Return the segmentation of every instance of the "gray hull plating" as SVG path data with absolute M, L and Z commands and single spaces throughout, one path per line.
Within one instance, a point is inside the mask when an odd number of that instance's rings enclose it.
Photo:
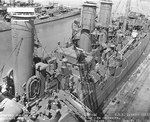
M 103 86 L 102 86 L 97 83 L 93 86 L 91 84 L 90 89 L 94 90 L 93 89 L 94 86 L 96 90 L 92 92 L 89 96 L 84 99 L 84 103 L 90 108 L 94 111 L 98 110 L 98 109 L 108 97 L 111 93 L 113 91 L 117 88 L 118 84 L 120 84 L 122 81 L 123 77 L 127 74 L 138 59 L 140 59 L 141 56 L 149 43 L 150 35 L 147 33 L 144 37 L 140 39 L 138 46 L 136 46 L 133 50 L 129 50 L 125 53 L 124 58 L 124 60 L 121 67 L 118 67 L 115 72 L 115 75 L 113 76 L 109 76 L 106 81 L 105 81 Z

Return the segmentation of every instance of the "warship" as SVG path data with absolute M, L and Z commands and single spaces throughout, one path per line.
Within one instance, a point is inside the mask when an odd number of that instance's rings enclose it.
M 3 84 L 1 87 L 0 102 L 0 116 L 1 122 L 15 121 L 28 122 L 94 122 L 105 121 L 105 116 L 102 111 L 104 105 L 111 93 L 116 89 L 118 85 L 122 83 L 122 80 L 141 56 L 144 51 L 149 44 L 150 24 L 148 18 L 143 14 L 131 11 L 130 7 L 131 5 L 131 0 L 127 0 L 125 16 L 122 16 L 112 20 L 112 1 L 108 0 L 102 0 L 100 3 L 98 18 L 96 18 L 97 3 L 86 1 L 83 5 L 81 17 L 81 22 L 75 20 L 72 26 L 72 40 L 63 45 L 58 41 L 58 47 L 52 52 L 43 57 L 39 57 L 36 52 L 38 48 L 42 48 L 40 41 L 35 38 L 36 33 L 34 25 L 35 13 L 34 8 L 9 8 L 8 10 L 11 14 L 11 25 L 12 43 L 13 49 L 12 53 L 13 57 L 13 67 L 3 79 Z
M 36 18 L 34 20 L 34 24 L 36 25 L 48 23 L 50 22 L 59 20 L 71 17 L 80 15 L 81 11 L 80 8 L 74 8 L 62 6 L 59 7 L 59 6 L 52 7 L 52 10 L 51 7 L 52 6 L 48 6 L 44 7 L 47 9 L 43 9 L 42 5 L 40 6 L 36 6 L 36 5 L 33 0 L 29 0 L 28 3 L 24 3 L 24 1 L 21 5 L 21 2 L 17 1 L 16 3 L 15 0 L 10 0 L 10 6 L 14 7 L 20 6 L 21 7 L 33 6 L 35 9 L 36 14 Z M 11 30 L 10 23 L 11 19 L 10 14 L 9 12 L 6 12 L 3 16 L 2 18 L 6 21 L 2 21 L 1 24 L 0 32 L 9 31 Z M 6 8 L 10 7 L 9 6 L 7 7 L 6 5 Z
M 58 20 L 67 18 L 75 16 L 80 15 L 80 9 L 76 8 L 75 8 L 71 10 L 68 10 L 70 11 L 60 13 L 54 16 L 45 15 L 40 17 L 41 18 L 37 18 L 35 21 L 35 25 L 43 24 L 46 23 Z

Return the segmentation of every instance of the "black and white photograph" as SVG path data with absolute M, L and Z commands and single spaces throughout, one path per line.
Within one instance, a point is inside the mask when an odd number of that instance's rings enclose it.
M 0 122 L 150 122 L 150 0 L 0 0 Z

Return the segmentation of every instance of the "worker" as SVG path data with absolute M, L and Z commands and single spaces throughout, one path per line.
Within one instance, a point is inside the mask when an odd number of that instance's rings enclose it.
M 99 75 L 99 67 L 100 69 L 99 64 L 97 60 L 95 60 L 95 70 L 94 68 L 95 72 L 97 72 Z
M 21 97 L 18 93 L 17 91 L 15 95 L 16 101 L 17 102 L 19 102 L 21 98 Z
M 23 97 L 21 98 L 24 106 L 26 106 L 26 105 L 28 101 L 25 93 L 21 96 Z
M 52 115 L 50 111 L 47 116 L 50 120 L 52 117 Z
M 63 108 L 62 107 L 60 102 L 58 101 L 57 100 L 57 104 L 56 104 L 58 108 L 59 109 Z
M 48 91 L 49 97 L 52 97 L 53 95 L 53 89 L 49 89 Z
M 52 100 L 48 100 L 47 107 L 48 110 L 51 110 L 51 106 Z
M 77 56 L 77 63 L 83 63 L 85 61 L 85 57 L 86 57 L 83 51 L 80 51 Z
M 64 57 L 62 60 L 62 64 L 63 66 L 67 66 L 68 59 Z

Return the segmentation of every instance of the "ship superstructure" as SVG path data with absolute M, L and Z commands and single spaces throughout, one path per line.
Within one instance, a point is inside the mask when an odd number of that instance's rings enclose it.
M 35 42 L 34 37 L 35 32 L 33 23 L 35 16 L 34 8 L 12 8 L 8 9 L 12 14 L 12 39 L 14 52 L 13 55 L 13 70 L 10 71 L 6 78 L 7 91 L 6 91 L 7 95 L 15 97 L 16 102 L 23 104 L 24 108 L 20 107 L 23 111 L 19 118 L 16 117 L 16 121 L 22 119 L 33 121 L 45 122 L 49 121 L 58 122 L 76 122 L 83 121 L 96 122 L 103 119 L 104 115 L 102 109 L 108 97 L 115 88 L 121 83 L 122 79 L 140 57 L 149 43 L 149 21 L 143 14 L 129 11 L 130 5 L 129 0 L 128 2 L 126 11 L 127 13 L 122 22 L 122 17 L 113 20 L 111 16 L 112 4 L 110 0 L 100 1 L 100 10 L 97 22 L 95 21 L 96 15 L 97 4 L 92 2 L 84 2 L 81 17 L 81 23 L 75 20 L 72 27 L 73 31 L 71 42 L 67 42 L 65 46 L 58 43 L 58 48 L 53 53 L 47 54 L 47 56 L 43 58 L 36 56 L 33 50 L 38 47 L 34 47 Z
M 83 5 L 81 26 L 77 25 L 77 22 L 74 23 L 78 29 L 73 30 L 73 38 L 71 46 L 68 43 L 66 47 L 61 47 L 56 51 L 60 59 L 65 57 L 67 60 L 66 62 L 71 65 L 71 67 L 73 75 L 78 77 L 80 80 L 76 81 L 78 85 L 74 88 L 75 92 L 83 103 L 90 108 L 94 112 L 98 111 L 100 112 L 103 106 L 107 100 L 107 98 L 110 94 L 121 82 L 121 80 L 134 64 L 139 58 L 146 47 L 149 43 L 149 22 L 147 18 L 143 14 L 129 11 L 130 5 L 130 1 L 127 2 L 126 13 L 125 19 L 122 21 L 120 17 L 116 20 L 111 20 L 111 15 L 112 1 L 101 1 L 99 17 L 98 22 L 93 25 L 91 17 L 95 15 L 90 13 L 94 12 L 96 8 L 94 3 L 90 2 L 87 2 Z M 78 31 L 81 35 L 79 38 L 76 36 Z M 94 26 L 94 31 L 90 28 Z M 136 15 L 134 17 L 130 16 L 134 14 Z M 89 12 L 85 12 L 86 9 Z

